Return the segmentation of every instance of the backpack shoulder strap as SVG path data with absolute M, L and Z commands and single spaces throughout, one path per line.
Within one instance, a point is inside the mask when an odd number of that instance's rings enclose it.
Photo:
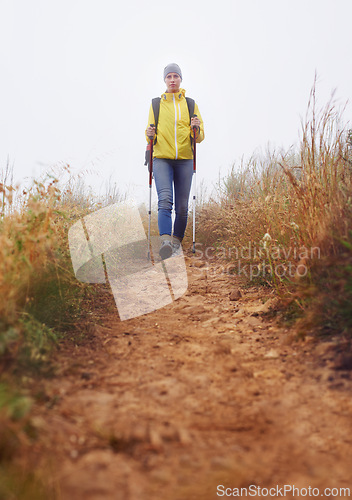
M 186 97 L 187 104 L 189 113 L 190 120 L 193 115 L 194 115 L 195 103 L 194 99 L 190 98 L 191 97 Z
M 187 97 L 186 98 L 189 114 L 190 122 L 191 124 L 191 119 L 194 114 L 195 104 L 195 100 L 191 98 Z M 194 140 L 191 134 L 191 139 L 192 151 L 193 149 L 193 144 Z
M 155 127 L 157 133 L 158 120 L 159 118 L 160 102 L 161 98 L 159 97 L 157 97 L 152 99 L 152 106 L 154 115 L 155 123 Z

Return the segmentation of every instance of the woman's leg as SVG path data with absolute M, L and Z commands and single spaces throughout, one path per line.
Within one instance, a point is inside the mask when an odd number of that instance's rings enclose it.
M 156 158 L 153 161 L 153 167 L 154 177 L 158 198 L 158 219 L 159 235 L 171 235 L 172 231 L 172 217 L 171 217 L 173 202 L 173 183 L 174 171 L 169 160 Z
M 192 182 L 193 168 L 193 160 L 173 160 L 174 170 L 174 178 L 175 200 L 175 208 L 176 216 L 174 226 L 174 236 L 181 240 L 183 239 L 187 224 L 188 210 L 188 201 Z

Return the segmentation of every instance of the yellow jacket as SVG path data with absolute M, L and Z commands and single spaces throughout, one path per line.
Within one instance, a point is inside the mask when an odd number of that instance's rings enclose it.
M 184 89 L 180 89 L 178 93 L 163 93 L 161 96 L 156 141 L 153 148 L 153 158 L 181 159 L 193 159 L 193 154 L 191 144 L 191 135 L 193 138 L 193 131 L 190 126 L 190 118 Z M 196 142 L 199 143 L 204 139 L 204 128 L 202 119 L 196 102 L 194 112 L 201 121 L 200 129 L 196 135 Z M 153 109 L 151 104 L 149 112 L 148 126 L 155 122 Z M 148 142 L 151 140 L 146 136 Z

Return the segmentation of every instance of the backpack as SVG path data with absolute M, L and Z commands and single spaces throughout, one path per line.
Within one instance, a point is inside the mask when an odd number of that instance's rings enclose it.
M 160 105 L 161 97 L 157 97 L 152 99 L 152 105 L 155 121 L 154 126 L 155 124 L 155 132 L 157 135 L 157 129 L 159 117 Z M 194 115 L 195 103 L 194 99 L 190 98 L 191 97 L 186 97 L 187 106 L 188 106 L 189 115 L 190 119 Z M 149 169 L 150 159 L 150 144 L 149 142 L 146 149 L 145 158 L 145 165 L 149 165 L 148 166 Z M 154 142 L 155 145 L 157 142 L 157 137 L 155 137 Z

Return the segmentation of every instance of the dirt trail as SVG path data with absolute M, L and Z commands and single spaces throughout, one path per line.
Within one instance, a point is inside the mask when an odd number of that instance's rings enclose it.
M 295 342 L 289 332 L 280 328 L 264 314 L 275 301 L 264 289 L 244 289 L 237 301 L 228 295 L 239 287 L 236 278 L 222 273 L 190 256 L 186 258 L 190 284 L 186 294 L 171 305 L 148 315 L 122 322 L 118 318 L 111 295 L 107 294 L 102 302 L 108 313 L 102 326 L 91 327 L 91 342 L 79 347 L 63 349 L 59 354 L 61 370 L 57 377 L 42 382 L 43 403 L 36 404 L 33 422 L 39 437 L 32 449 L 33 457 L 50 475 L 61 500 L 169 500 L 217 499 L 222 493 L 221 485 L 231 489 L 255 485 L 263 488 L 290 485 L 300 488 L 352 487 L 352 408 L 350 371 L 336 370 L 334 342 L 316 344 L 310 340 Z M 263 305 L 263 296 L 266 292 L 268 301 Z

